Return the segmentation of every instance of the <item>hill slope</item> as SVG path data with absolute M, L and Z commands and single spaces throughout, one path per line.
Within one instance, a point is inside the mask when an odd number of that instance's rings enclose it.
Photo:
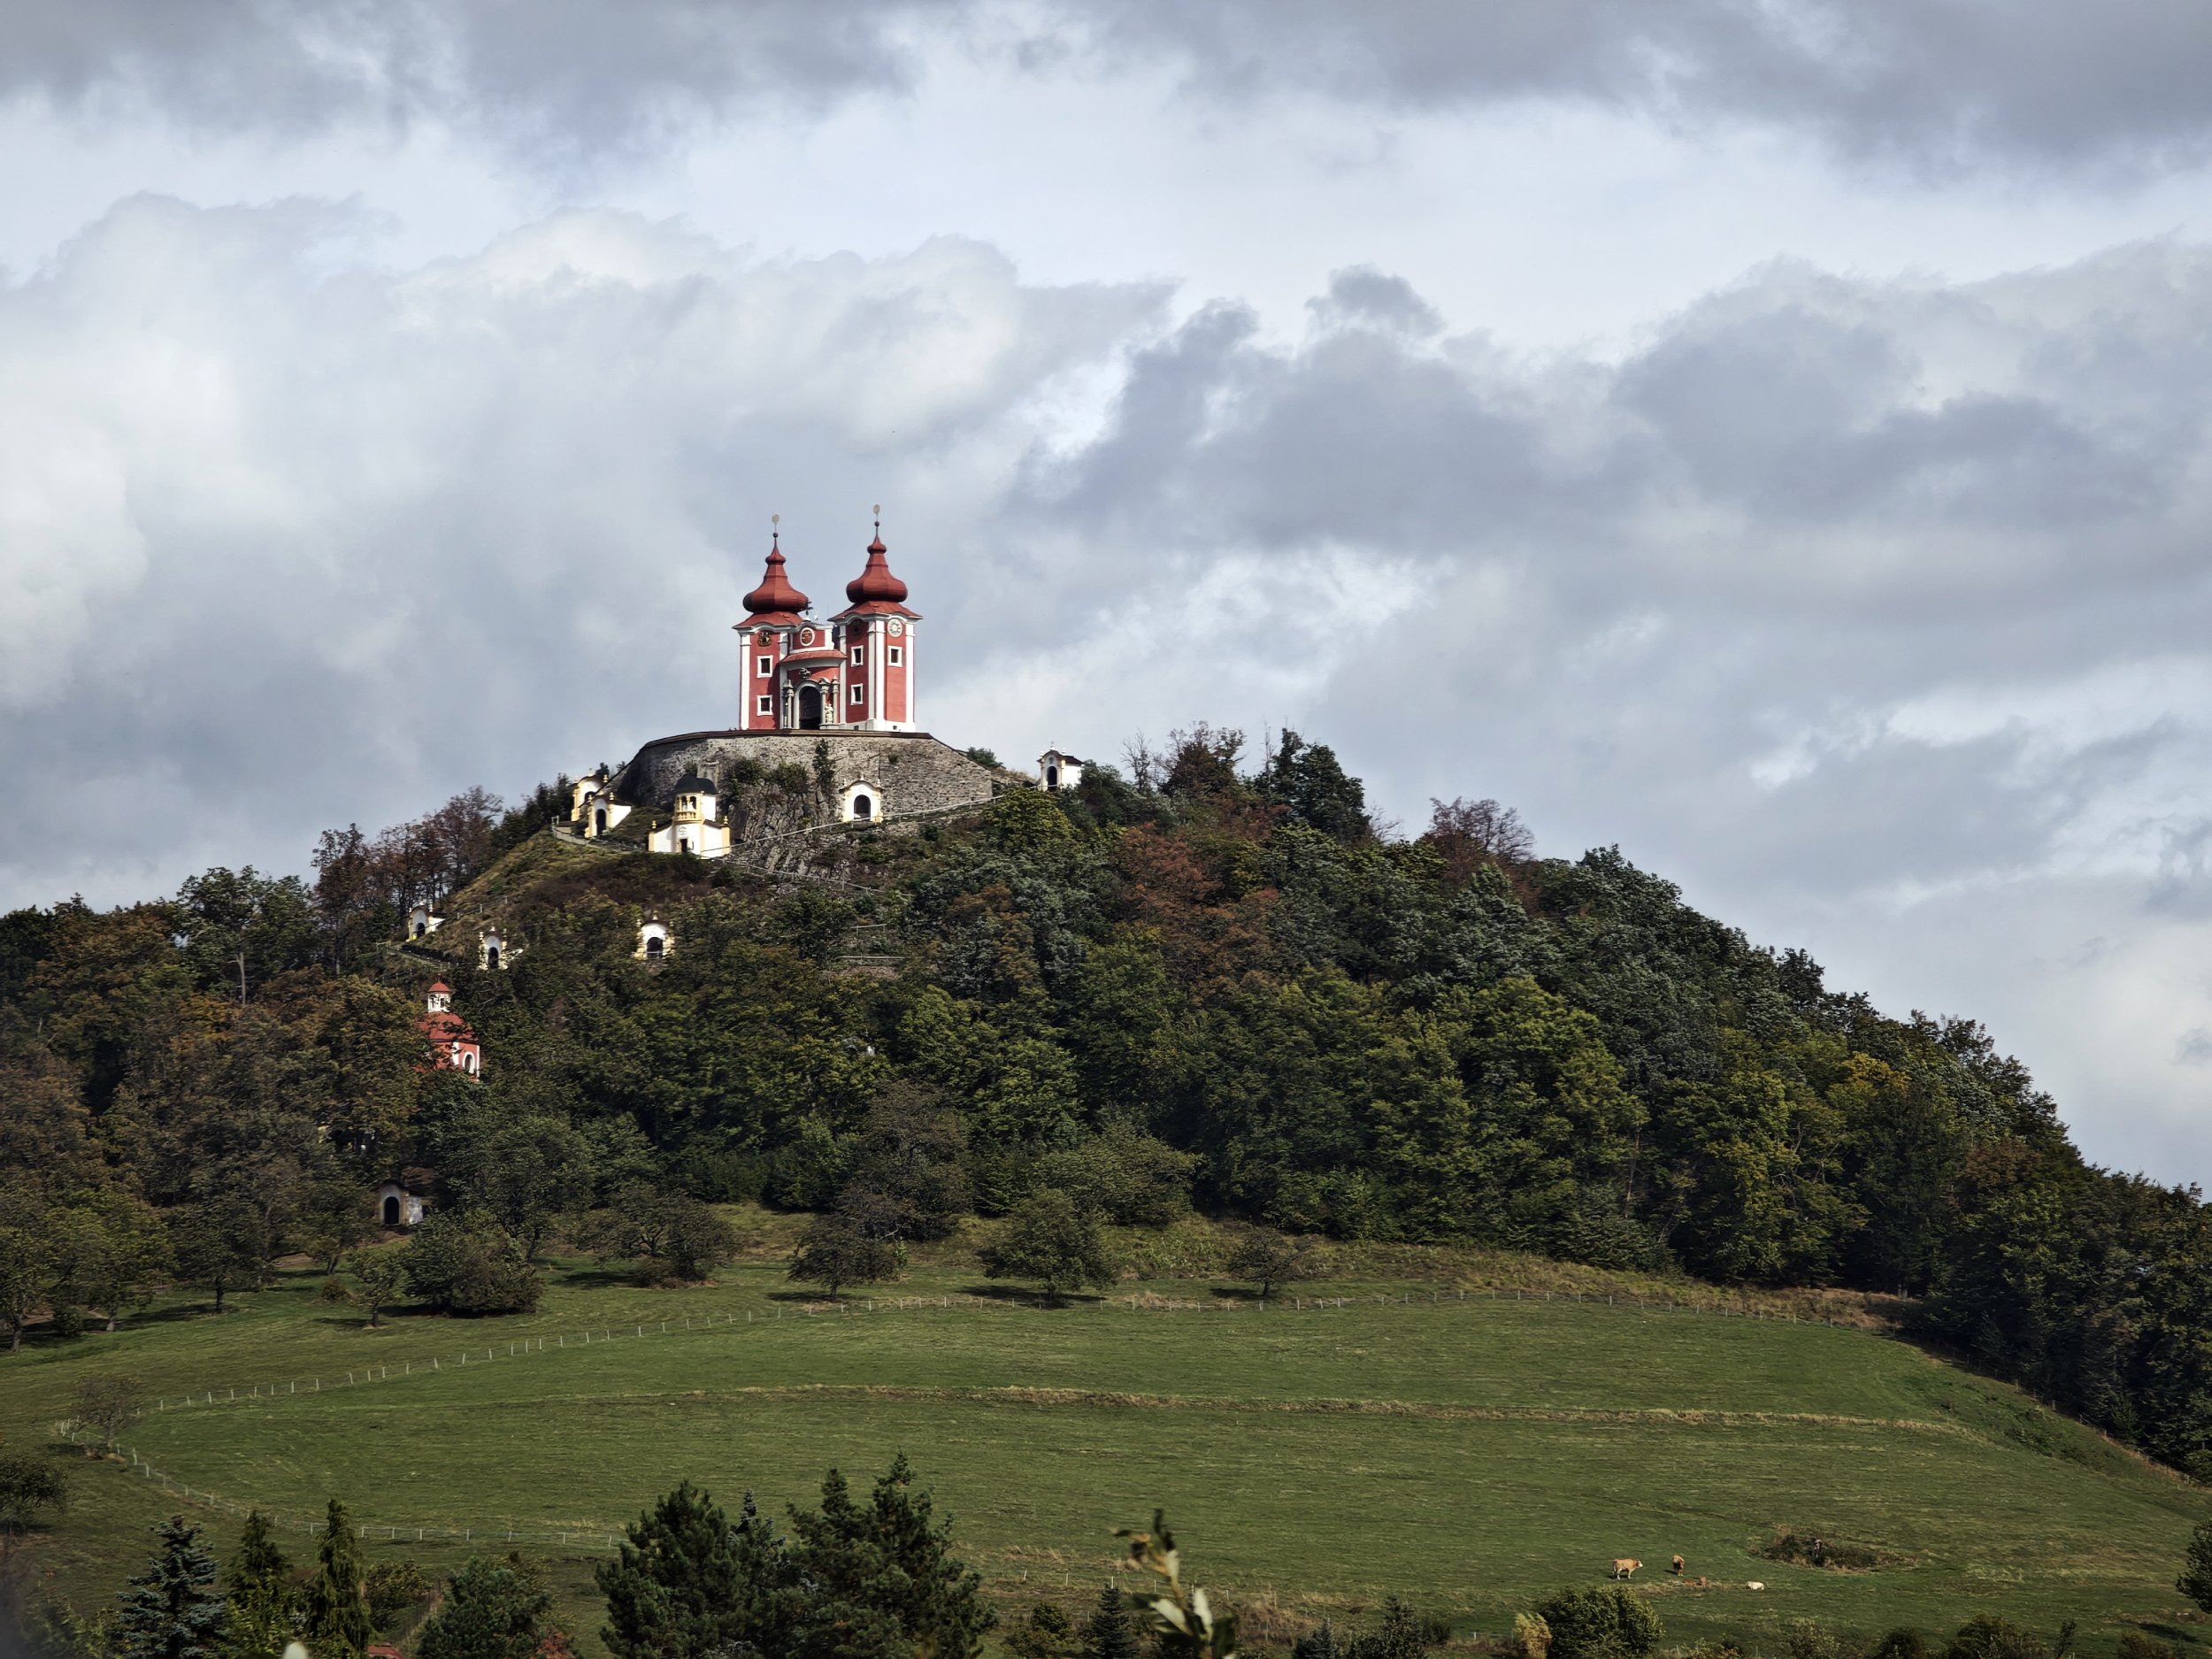
M 858 1475 L 906 1450 L 995 1591 L 1083 1598 L 1116 1553 L 1108 1532 L 1164 1503 L 1210 1581 L 1312 1617 L 1401 1594 L 1486 1630 L 1561 1582 L 1588 1581 L 1623 1552 L 1661 1568 L 1678 1551 L 1709 1587 L 1655 1584 L 1672 1638 L 1779 1632 L 1799 1617 L 1866 1632 L 1908 1621 L 1937 1630 L 1983 1609 L 2039 1627 L 2174 1617 L 2173 1563 L 2203 1496 L 2015 1394 L 1863 1331 L 1614 1302 L 1525 1300 L 1407 1284 L 1408 1301 L 1154 1313 L 1105 1302 L 1051 1311 L 972 1297 L 977 1277 L 952 1264 L 918 1270 L 902 1294 L 944 1294 L 949 1306 L 807 1312 L 771 1266 L 726 1269 L 721 1286 L 657 1294 L 623 1289 L 578 1263 L 532 1317 L 464 1322 L 403 1318 L 380 1333 L 312 1300 L 307 1278 L 259 1294 L 234 1316 L 150 1321 L 90 1349 L 55 1348 L 0 1375 L 0 1425 L 27 1428 L 60 1409 L 75 1375 L 126 1363 L 170 1401 L 196 1390 L 204 1402 L 153 1413 L 125 1440 L 173 1485 L 260 1504 L 304 1525 L 333 1494 L 401 1539 L 372 1542 L 372 1557 L 449 1564 L 511 1528 L 557 1563 L 572 1624 L 595 1629 L 587 1563 L 602 1551 L 557 1533 L 611 1531 L 681 1477 L 776 1507 L 805 1498 L 832 1463 Z M 173 1498 L 119 1464 L 88 1470 L 65 1540 L 87 1586 Z M 1876 1550 L 1878 1569 L 1850 1573 L 1783 1564 L 1759 1554 L 1783 1526 Z M 319 1376 L 322 1391 L 204 1402 Z M 1132 1291 L 1206 1297 L 1204 1281 L 1160 1281 Z M 227 1534 L 236 1520 L 206 1503 L 184 1503 Z M 373 1363 L 394 1379 L 343 1387 Z

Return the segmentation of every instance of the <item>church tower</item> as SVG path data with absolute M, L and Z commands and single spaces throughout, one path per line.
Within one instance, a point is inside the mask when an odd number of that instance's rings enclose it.
M 741 644 L 742 702 L 736 730 L 745 732 L 843 730 L 871 732 L 912 732 L 919 729 L 914 675 L 916 626 L 922 618 L 907 607 L 908 587 L 890 571 L 879 518 L 862 572 L 846 586 L 849 606 L 824 624 L 808 614 L 810 601 L 788 580 L 778 532 L 772 538 L 763 581 L 742 601 L 749 617 L 734 626 Z
M 908 732 L 918 729 L 914 679 L 914 652 L 918 615 L 905 606 L 909 588 L 890 571 L 878 519 L 862 573 L 846 586 L 849 606 L 833 619 L 845 651 L 843 710 L 844 723 L 861 731 Z

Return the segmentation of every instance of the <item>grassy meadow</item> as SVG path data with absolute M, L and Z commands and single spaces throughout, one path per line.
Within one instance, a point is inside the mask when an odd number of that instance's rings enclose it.
M 1578 1271 L 1605 1302 L 1499 1298 L 1487 1287 L 1560 1271 L 1510 1259 L 1436 1255 L 1348 1258 L 1344 1279 L 1295 1288 L 1315 1296 L 1398 1292 L 1413 1299 L 1265 1310 L 1215 1298 L 1203 1278 L 1125 1284 L 1186 1304 L 1133 1310 L 1123 1299 L 1040 1310 L 987 1286 L 956 1250 L 921 1265 L 898 1291 L 953 1305 L 810 1306 L 792 1295 L 765 1248 L 709 1286 L 648 1290 L 578 1262 L 557 1263 L 540 1312 L 526 1317 L 458 1321 L 402 1316 L 371 1332 L 357 1309 L 318 1301 L 308 1272 L 237 1301 L 221 1317 L 173 1299 L 113 1334 L 35 1344 L 0 1363 L 0 1428 L 14 1444 L 47 1439 L 79 1377 L 127 1371 L 173 1401 L 124 1437 L 170 1484 L 277 1511 L 303 1526 L 331 1494 L 365 1526 L 425 1529 L 426 1537 L 372 1538 L 372 1560 L 404 1556 L 449 1568 L 470 1549 L 516 1546 L 549 1560 L 585 1651 L 597 1651 L 589 1569 L 603 1551 L 558 1536 L 616 1531 L 657 1494 L 687 1475 L 733 1504 L 746 1489 L 772 1510 L 813 1494 L 833 1463 L 859 1483 L 903 1449 L 995 1591 L 1075 1602 L 1094 1594 L 1116 1547 L 1110 1532 L 1164 1505 L 1201 1580 L 1296 1617 L 1342 1615 L 1395 1593 L 1450 1615 L 1463 1635 L 1509 1627 L 1511 1612 L 1562 1583 L 1596 1580 L 1615 1555 L 1637 1555 L 1673 1644 L 1721 1634 L 1773 1651 L 1792 1621 L 1870 1632 L 1903 1622 L 1946 1632 L 1970 1611 L 1994 1610 L 2047 1631 L 2079 1620 L 2085 1651 L 2108 1655 L 2124 1620 L 2195 1643 L 2171 1586 L 2180 1549 L 2207 1496 L 2016 1394 L 1867 1330 L 1635 1306 L 1625 1293 L 1660 1288 Z M 28 1546 L 52 1583 L 83 1602 L 104 1596 L 144 1556 L 146 1528 L 160 1514 L 201 1514 L 227 1548 L 234 1517 L 135 1474 L 128 1463 L 81 1459 L 70 1513 Z M 1782 1565 L 1758 1554 L 1781 1526 L 1878 1551 L 1870 1572 Z M 1668 1580 L 1667 1558 L 1679 1552 L 1707 1587 Z M 491 1534 L 491 1544 L 428 1536 L 451 1528 Z

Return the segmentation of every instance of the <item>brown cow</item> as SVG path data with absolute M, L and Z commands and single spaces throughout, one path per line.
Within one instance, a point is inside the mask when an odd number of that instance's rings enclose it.
M 1679 1577 L 1683 1575 L 1686 1570 L 1685 1558 L 1678 1553 L 1672 1556 L 1670 1571 L 1675 1576 Z
M 1616 1579 L 1632 1578 L 1633 1572 L 1643 1565 L 1640 1560 L 1631 1558 L 1616 1558 L 1613 1563 L 1612 1578 Z

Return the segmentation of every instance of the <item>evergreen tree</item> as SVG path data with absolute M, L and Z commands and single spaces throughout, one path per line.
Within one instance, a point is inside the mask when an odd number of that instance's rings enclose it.
M 2176 1588 L 2204 1611 L 2212 1614 L 2212 1519 L 2197 1525 L 2185 1550 L 2184 1568 L 2176 1581 Z
M 290 1565 L 278 1547 L 270 1522 L 257 1509 L 250 1513 L 224 1578 L 229 1612 L 228 1659 L 278 1659 L 290 1636 L 294 1590 L 289 1579 Z
M 551 1595 L 535 1578 L 510 1563 L 472 1558 L 451 1578 L 444 1602 L 423 1630 L 417 1651 L 420 1659 L 532 1659 L 547 1635 L 546 1617 L 551 1608 Z
M 1292 1659 L 1338 1659 L 1339 1651 L 1332 1624 L 1325 1620 L 1322 1624 L 1299 1637 L 1293 1648 Z
M 1095 1609 L 1081 1627 L 1080 1632 L 1084 1659 L 1138 1659 L 1139 1641 L 1129 1610 L 1118 1586 L 1110 1580 L 1102 1586 Z M 1302 1644 L 1296 1659 L 1334 1659 L 1333 1651 L 1307 1655 Z
M 703 1659 L 738 1640 L 741 1594 L 741 1551 L 764 1540 L 733 1528 L 718 1504 L 686 1480 L 628 1527 L 616 1560 L 596 1568 L 594 1578 L 607 1602 L 609 1621 L 602 1637 L 618 1659 Z
M 319 1573 L 307 1589 L 307 1635 L 317 1659 L 360 1659 L 373 1632 L 364 1593 L 364 1571 L 359 1544 L 344 1505 L 334 1498 L 328 1506 L 326 1528 L 319 1544 Z
M 979 1577 L 951 1558 L 949 1523 L 933 1523 L 930 1496 L 912 1490 L 910 1468 L 902 1452 L 876 1485 L 866 1507 L 855 1502 L 842 1474 L 833 1469 L 824 1481 L 821 1509 L 816 1514 L 793 1511 L 794 1563 L 800 1576 L 821 1594 L 803 1609 L 806 1625 L 825 1636 L 833 1626 L 884 1641 L 887 1654 L 922 1650 L 939 1659 L 972 1659 L 996 1617 L 981 1599 Z M 809 1629 L 802 1628 L 801 1642 L 811 1646 Z
M 146 1571 L 132 1578 L 119 1598 L 121 1609 L 114 1629 L 115 1651 L 119 1659 L 218 1659 L 225 1626 L 225 1601 L 214 1587 L 217 1572 L 216 1556 L 202 1542 L 198 1528 L 178 1517 L 160 1524 L 155 1530 L 161 1547 Z

